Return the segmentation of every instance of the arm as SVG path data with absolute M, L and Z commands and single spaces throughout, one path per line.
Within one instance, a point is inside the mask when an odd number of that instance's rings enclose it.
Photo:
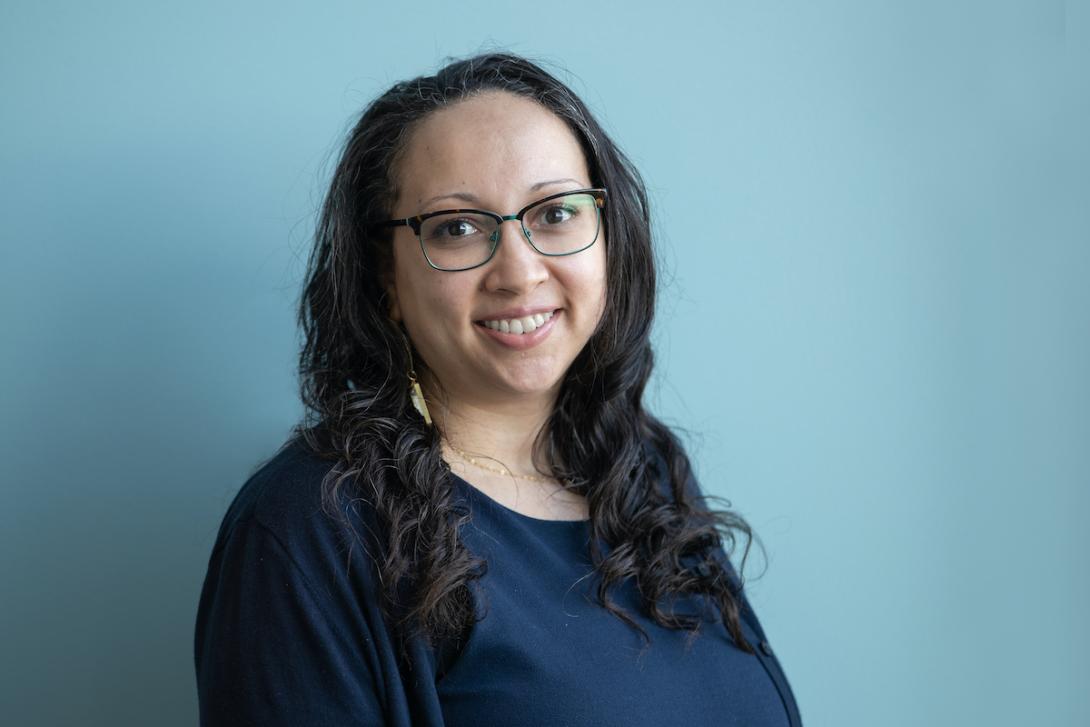
M 365 618 L 331 587 L 317 587 L 271 530 L 252 518 L 238 522 L 224 542 L 213 553 L 199 606 L 195 647 L 201 725 L 208 727 L 252 725 L 334 726 L 383 724 L 382 693 L 374 657 L 374 641 Z

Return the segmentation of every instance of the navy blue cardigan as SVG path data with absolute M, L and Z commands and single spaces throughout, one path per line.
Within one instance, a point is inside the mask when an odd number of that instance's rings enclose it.
M 480 620 L 459 652 L 410 639 L 407 662 L 400 661 L 398 636 L 381 614 L 373 554 L 383 552 L 374 513 L 359 500 L 345 499 L 347 513 L 367 552 L 321 511 L 320 483 L 333 464 L 310 453 L 301 442 L 292 441 L 248 480 L 227 512 L 214 547 L 200 601 L 195 634 L 195 658 L 202 725 L 349 725 L 573 724 L 800 725 L 798 709 L 786 679 L 748 600 L 744 600 L 744 631 L 758 653 L 750 656 L 733 645 L 719 619 L 709 622 L 691 650 L 683 645 L 686 633 L 662 628 L 638 612 L 636 589 L 626 583 L 616 600 L 653 638 L 645 654 L 633 630 L 587 598 L 595 583 L 589 560 L 588 521 L 543 521 L 511 511 L 456 477 L 459 491 L 474 520 L 461 534 L 469 549 L 490 562 L 477 597 Z M 720 548 L 717 557 L 730 566 Z

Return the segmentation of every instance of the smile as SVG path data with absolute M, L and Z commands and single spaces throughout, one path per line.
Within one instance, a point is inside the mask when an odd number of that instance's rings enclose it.
M 563 308 L 537 312 L 516 318 L 480 320 L 475 321 L 475 328 L 486 338 L 504 348 L 516 351 L 525 351 L 536 347 L 547 339 L 562 316 Z
M 480 321 L 482 325 L 492 330 L 519 335 L 531 333 L 542 326 L 553 317 L 553 311 L 518 318 Z

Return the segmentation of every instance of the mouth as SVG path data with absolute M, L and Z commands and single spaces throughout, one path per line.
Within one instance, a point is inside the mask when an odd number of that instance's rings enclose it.
M 563 309 L 546 310 L 515 318 L 479 320 L 473 323 L 485 338 L 504 348 L 516 351 L 526 351 L 539 345 L 549 337 L 558 320 L 562 317 Z
M 550 310 L 516 318 L 483 320 L 475 321 L 476 325 L 501 333 L 517 335 L 528 335 L 545 326 L 561 309 Z

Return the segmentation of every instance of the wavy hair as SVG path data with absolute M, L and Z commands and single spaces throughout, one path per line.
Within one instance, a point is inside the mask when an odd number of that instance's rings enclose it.
M 369 104 L 347 137 L 321 210 L 299 307 L 299 321 L 305 340 L 300 355 L 300 389 L 307 413 L 295 431 L 317 455 L 338 461 L 322 484 L 327 512 L 348 520 L 336 504 L 347 488 L 351 499 L 368 501 L 382 523 L 384 556 L 378 560 L 383 612 L 401 627 L 435 641 L 462 637 L 476 620 L 470 586 L 488 567 L 462 544 L 458 531 L 471 515 L 455 506 L 454 482 L 441 455 L 439 427 L 428 427 L 410 404 L 408 374 L 412 352 L 402 328 L 388 317 L 383 281 L 392 266 L 391 234 L 368 223 L 389 218 L 398 193 L 395 167 L 416 125 L 429 114 L 481 92 L 502 91 L 533 99 L 562 119 L 581 143 L 593 185 L 610 190 L 604 213 L 607 236 L 607 299 L 599 325 L 564 377 L 554 409 L 534 443 L 535 461 L 548 462 L 555 477 L 589 501 L 592 557 L 598 575 L 597 603 L 638 631 L 647 648 L 651 641 L 645 630 L 610 598 L 612 588 L 635 577 L 644 611 L 663 627 L 699 633 L 702 617 L 676 614 L 662 602 L 688 594 L 707 593 L 738 647 L 753 653 L 740 627 L 742 577 L 713 553 L 723 545 L 730 554 L 744 541 L 740 573 L 755 537 L 745 520 L 729 510 L 707 510 L 696 496 L 689 461 L 675 433 L 643 408 L 642 397 L 654 363 L 649 339 L 655 306 L 656 277 L 647 193 L 639 173 L 570 88 L 536 64 L 516 55 L 496 52 L 451 62 L 434 74 L 398 83 Z

